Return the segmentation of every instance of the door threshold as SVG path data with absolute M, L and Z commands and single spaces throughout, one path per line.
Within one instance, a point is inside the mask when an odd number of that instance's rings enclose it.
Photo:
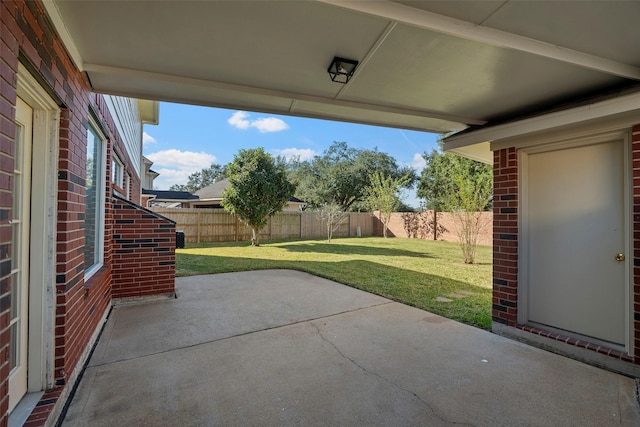
M 44 393 L 42 390 L 38 392 L 28 393 L 22 398 L 18 404 L 14 409 L 9 416 L 8 427 L 18 427 L 23 426 Z

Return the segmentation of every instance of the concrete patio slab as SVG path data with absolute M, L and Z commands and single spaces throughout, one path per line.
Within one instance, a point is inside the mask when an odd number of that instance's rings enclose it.
M 115 307 L 63 422 L 65 426 L 147 425 L 152 426 L 267 425 L 594 425 L 640 425 L 640 417 L 633 379 L 587 365 L 419 310 L 303 273 L 290 271 L 261 271 L 177 279 L 178 299 Z

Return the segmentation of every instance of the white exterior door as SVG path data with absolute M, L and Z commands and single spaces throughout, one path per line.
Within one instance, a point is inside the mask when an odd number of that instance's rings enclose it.
M 625 176 L 626 142 L 620 139 L 584 146 L 534 153 L 527 156 L 525 203 L 525 230 L 527 266 L 527 305 L 528 321 L 533 322 L 620 345 L 625 345 L 627 332 L 628 316 L 627 312 L 628 300 L 627 274 L 628 264 L 625 202 L 627 193 Z
M 12 245 L 11 296 L 11 342 L 9 392 L 9 412 L 13 409 L 27 391 L 28 330 L 29 282 L 29 267 L 30 211 L 31 187 L 31 161 L 33 126 L 33 110 L 21 99 L 17 97 L 16 116 L 16 128 L 13 202 L 13 209 L 11 222 L 13 235 Z

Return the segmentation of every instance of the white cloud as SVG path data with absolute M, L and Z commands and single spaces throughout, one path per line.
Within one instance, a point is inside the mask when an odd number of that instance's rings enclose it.
M 191 173 L 186 171 L 177 170 L 164 168 L 154 169 L 153 170 L 160 174 L 158 177 L 154 179 L 153 186 L 154 184 L 154 189 L 163 190 L 168 190 L 172 185 L 177 184 L 185 184 L 188 182 L 188 178 Z
M 293 148 L 288 148 L 280 150 L 278 149 L 274 149 L 273 152 L 276 156 L 281 156 L 285 157 L 287 161 L 289 161 L 298 156 L 301 161 L 311 160 L 317 153 L 313 150 L 309 149 L 302 149 L 291 147 Z
M 155 138 L 145 132 L 143 132 L 143 144 L 148 144 L 155 143 L 157 142 Z
M 413 157 L 413 160 L 410 165 L 413 168 L 418 172 L 421 172 L 424 167 L 426 166 L 426 162 L 424 158 L 421 153 L 415 153 Z
M 243 130 L 248 129 L 251 123 L 247 120 L 248 114 L 242 111 L 237 111 L 227 120 L 229 124 L 239 129 Z
M 251 126 L 256 128 L 262 133 L 277 132 L 282 131 L 288 129 L 288 125 L 282 120 L 274 117 L 267 118 L 262 118 L 251 122 Z
M 166 190 L 171 186 L 175 184 L 186 184 L 188 180 L 188 176 L 193 173 L 209 167 L 211 164 L 216 162 L 216 157 L 210 154 L 203 152 L 182 151 L 174 149 L 169 149 L 149 154 L 145 156 L 154 163 L 152 169 L 160 174 L 154 181 L 154 187 L 161 190 Z
M 229 124 L 241 130 L 245 130 L 251 127 L 256 128 L 260 133 L 279 132 L 288 129 L 289 127 L 283 120 L 273 117 L 261 118 L 254 120 L 248 120 L 249 114 L 243 111 L 236 111 L 227 121 Z
M 209 166 L 216 161 L 216 157 L 210 154 L 203 152 L 182 151 L 174 149 L 160 151 L 146 155 L 147 158 L 153 162 L 155 167 L 162 166 L 167 166 L 173 169 L 184 170 L 192 170 L 194 171 L 209 167 Z

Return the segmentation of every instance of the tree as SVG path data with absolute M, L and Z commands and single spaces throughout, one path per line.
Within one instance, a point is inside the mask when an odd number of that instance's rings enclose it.
M 383 224 L 383 237 L 387 237 L 388 224 L 391 218 L 391 214 L 396 211 L 400 204 L 399 194 L 400 190 L 411 177 L 405 176 L 396 179 L 389 175 L 383 175 L 381 172 L 377 171 L 369 175 L 370 183 L 365 189 L 365 202 L 371 211 L 380 211 L 380 218 Z
M 426 207 L 434 211 L 434 219 L 437 219 L 437 211 L 449 211 L 453 213 L 457 226 L 457 233 L 461 246 L 465 263 L 472 264 L 475 260 L 475 252 L 479 233 L 484 226 L 481 213 L 491 208 L 493 190 L 492 185 L 492 166 L 458 156 L 433 150 L 431 154 L 424 154 L 426 165 L 419 180 L 417 196 L 426 199 Z M 437 230 L 438 225 L 434 224 L 433 230 Z
M 242 149 L 234 156 L 234 160 L 227 166 L 227 177 L 230 185 L 223 192 L 222 206 L 228 211 L 239 216 L 240 220 L 247 224 L 252 230 L 252 246 L 259 246 L 258 236 L 257 232 L 267 224 L 269 219 L 283 208 L 295 190 L 295 186 L 287 179 L 284 163 L 276 160 L 262 148 L 255 149 Z
M 447 199 L 447 205 L 456 220 L 457 232 L 465 263 L 474 264 L 477 244 L 480 231 L 487 225 L 487 221 L 483 221 L 482 212 L 487 210 L 491 203 L 493 190 L 492 185 L 493 180 L 491 167 L 471 160 L 458 157 L 459 164 L 452 176 L 453 183 L 457 191 L 449 195 Z
M 338 204 L 332 203 L 324 206 L 319 210 L 321 219 L 325 223 L 327 228 L 327 232 L 328 242 L 331 242 L 333 232 L 337 230 L 342 223 L 347 219 L 349 214 L 341 209 L 341 208 Z
M 377 172 L 397 178 L 407 175 L 411 178 L 404 184 L 407 188 L 411 187 L 417 178 L 414 170 L 409 167 L 399 167 L 394 158 L 385 153 L 375 150 L 363 150 L 348 147 L 347 142 L 334 142 L 324 153 L 304 162 L 292 162 L 289 173 L 291 178 L 297 185 L 296 197 L 304 200 L 312 207 L 321 207 L 327 204 L 337 203 L 343 211 L 354 210 L 364 199 L 364 189 L 370 185 L 370 174 Z
M 185 191 L 193 193 L 200 189 L 212 184 L 225 178 L 227 173 L 227 165 L 212 164 L 209 168 L 202 169 L 201 171 L 189 175 L 187 184 L 175 184 L 170 187 L 169 190 L 176 191 Z
M 454 155 L 448 154 L 444 154 L 436 150 L 432 150 L 431 154 L 424 153 L 423 157 L 425 160 L 426 164 L 422 171 L 417 190 L 417 196 L 425 200 L 425 206 L 427 210 L 442 211 L 445 209 L 446 201 L 449 194 L 455 190 L 452 179 Z

